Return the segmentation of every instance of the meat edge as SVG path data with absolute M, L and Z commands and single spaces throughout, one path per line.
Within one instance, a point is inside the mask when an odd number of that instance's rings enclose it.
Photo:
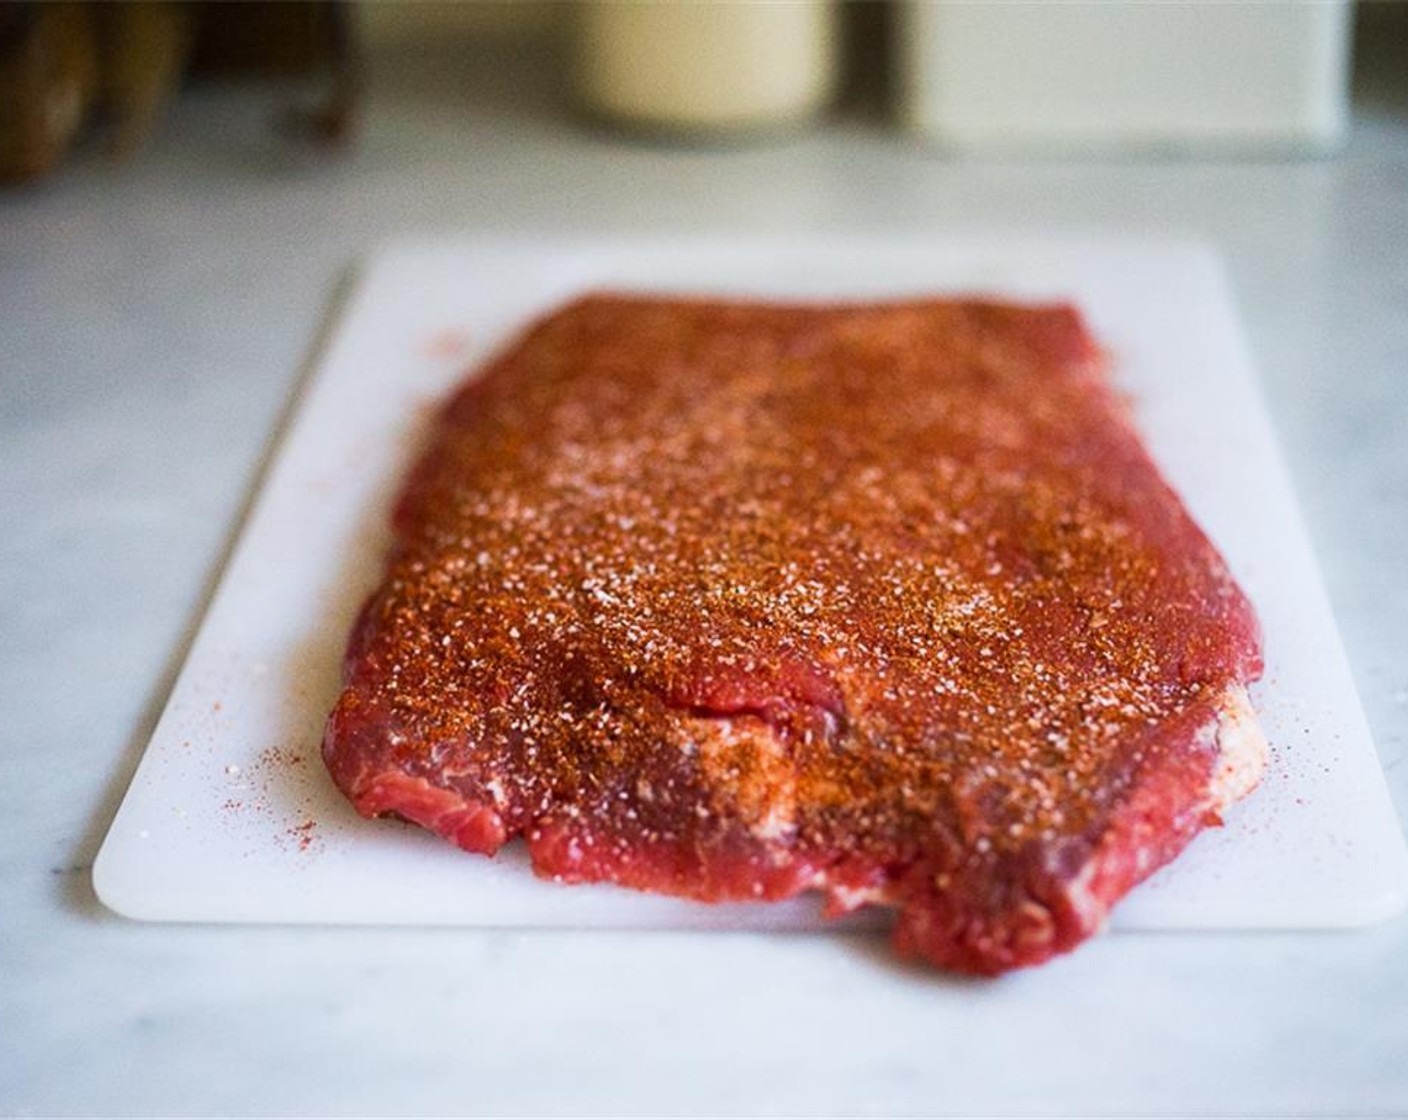
M 1126 893 L 1180 853 L 1203 827 L 1220 825 L 1222 812 L 1255 789 L 1264 772 L 1269 751 L 1244 684 L 1232 684 L 1203 708 L 1211 714 L 1167 747 L 1168 763 L 1142 771 L 1097 838 L 1073 857 L 1071 850 L 1037 850 L 1011 860 L 1002 878 L 1009 888 L 999 899 L 991 894 L 992 869 L 984 867 L 969 879 L 920 863 L 894 878 L 872 886 L 858 884 L 852 867 L 842 876 L 786 849 L 765 844 L 751 858 L 737 847 L 710 853 L 659 853 L 691 865 L 663 874 L 667 861 L 635 860 L 627 867 L 567 858 L 572 838 L 558 830 L 530 830 L 527 837 L 536 874 L 562 882 L 612 881 L 625 886 L 717 901 L 746 898 L 777 900 L 815 889 L 824 893 L 832 916 L 870 904 L 898 910 L 894 938 L 899 951 L 960 972 L 989 975 L 1041 963 L 1074 947 L 1103 928 L 1111 909 Z M 343 749 L 336 712 L 328 727 L 323 751 L 335 779 L 362 815 L 395 815 L 418 823 L 467 851 L 492 855 L 511 837 L 490 797 L 476 798 L 388 767 L 368 765 L 368 754 Z M 350 755 L 363 765 L 346 766 Z M 708 885 L 703 894 L 688 885 Z
M 1136 886 L 1181 853 L 1203 828 L 1222 825 L 1222 813 L 1256 787 L 1265 771 L 1269 750 L 1245 685 L 1234 682 L 1208 704 L 1210 714 L 1177 749 L 1169 764 L 1142 774 L 1075 867 L 1062 866 L 1062 858 L 1017 860 L 1012 872 L 1017 897 L 996 911 L 981 891 L 938 890 L 915 878 L 929 873 L 919 868 L 894 889 L 872 892 L 864 899 L 846 898 L 847 907 L 868 902 L 900 908 L 895 935 L 898 950 L 958 971 L 988 975 L 1041 963 L 1071 949 L 1103 928 L 1114 905 Z M 1201 756 L 1209 760 L 1199 780 L 1188 763 Z

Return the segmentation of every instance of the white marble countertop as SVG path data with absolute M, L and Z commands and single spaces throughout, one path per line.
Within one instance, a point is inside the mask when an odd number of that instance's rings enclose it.
M 1111 935 L 1048 967 L 991 984 L 957 982 L 893 963 L 881 942 L 859 937 L 170 926 L 136 924 L 108 914 L 92 895 L 88 867 L 139 755 L 281 412 L 346 272 L 369 246 L 394 235 L 896 231 L 1092 229 L 1198 235 L 1224 251 L 1401 819 L 1408 819 L 1408 91 L 1369 87 L 1348 150 L 1328 161 L 948 160 L 863 121 L 835 123 L 776 144 L 706 151 L 643 145 L 582 131 L 551 112 L 546 83 L 525 83 L 492 58 L 452 64 L 444 58 L 383 67 L 360 149 L 328 165 L 274 146 L 246 96 L 204 91 L 177 105 L 142 159 L 114 169 L 90 157 L 39 189 L 0 197 L 0 804 L 0 1114 L 766 1113 L 1397 1114 L 1408 1112 L 1408 917 L 1346 934 Z

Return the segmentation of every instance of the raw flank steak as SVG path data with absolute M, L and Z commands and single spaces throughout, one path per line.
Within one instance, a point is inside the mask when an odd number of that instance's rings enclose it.
M 817 305 L 592 295 L 543 318 L 450 398 L 394 512 L 395 548 L 349 642 L 344 691 L 327 725 L 323 752 L 332 777 L 361 813 L 413 820 L 469 851 L 489 854 L 522 835 L 539 875 L 566 882 L 604 881 L 706 901 L 784 898 L 819 889 L 833 914 L 872 904 L 895 909 L 896 946 L 949 969 L 988 974 L 1044 961 L 1097 931 L 1114 903 L 1258 782 L 1266 751 L 1245 687 L 1261 673 L 1257 620 L 1222 560 L 1156 469 L 1104 374 L 1102 356 L 1074 308 L 960 299 Z

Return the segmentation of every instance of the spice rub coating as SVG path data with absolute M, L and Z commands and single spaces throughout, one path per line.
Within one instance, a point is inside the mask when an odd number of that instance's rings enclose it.
M 568 882 L 602 880 L 704 900 L 777 899 L 820 888 L 834 912 L 874 903 L 897 909 L 896 943 L 945 967 L 987 974 L 1043 960 L 1091 934 L 1118 898 L 1177 852 L 1260 775 L 1263 747 L 1242 686 L 1261 672 L 1257 621 L 1218 554 L 1159 475 L 1102 372 L 1102 357 L 1073 308 L 958 299 L 819 306 L 601 295 L 582 298 L 540 321 L 450 398 L 393 514 L 396 541 L 384 582 L 366 605 L 348 647 L 344 691 L 327 724 L 323 753 L 334 780 L 362 813 L 402 815 L 477 853 L 524 836 L 538 874 Z

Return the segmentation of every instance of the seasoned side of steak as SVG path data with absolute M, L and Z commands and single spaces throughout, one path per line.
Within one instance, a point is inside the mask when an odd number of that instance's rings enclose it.
M 328 723 L 323 752 L 334 780 L 363 814 L 400 814 L 477 853 L 523 835 L 539 874 L 567 882 L 603 880 L 705 900 L 782 898 L 819 888 L 834 912 L 874 903 L 897 909 L 897 945 L 950 968 L 987 973 L 1044 960 L 1094 932 L 1117 899 L 1178 851 L 1260 776 L 1265 750 L 1243 686 L 1261 672 L 1256 619 L 1220 558 L 1152 464 L 1101 371 L 1101 357 L 1074 310 L 956 299 L 820 307 L 601 296 L 582 299 L 540 322 L 450 400 L 394 514 L 397 542 L 384 583 L 367 605 L 349 644 L 345 690 Z

